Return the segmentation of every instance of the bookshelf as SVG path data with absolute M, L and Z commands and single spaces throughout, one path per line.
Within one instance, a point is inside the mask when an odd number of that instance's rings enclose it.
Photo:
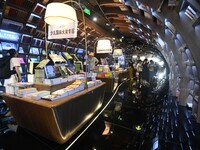
M 177 0 L 168 0 L 168 7 L 172 7 L 176 6 Z
M 196 0 L 184 0 L 182 3 L 180 11 L 183 11 L 185 15 L 191 22 L 193 27 L 195 27 L 195 26 L 200 24 L 200 2 Z
M 198 120 L 196 121 L 200 121 L 199 108 L 200 110 L 199 104 L 200 106 L 199 101 L 199 95 L 198 97 L 200 90 L 200 84 L 198 83 L 196 83 L 194 84 L 193 93 L 191 93 L 192 98 L 193 96 L 192 105 L 192 115 Z
M 37 3 L 34 8 L 33 11 L 33 13 L 40 15 L 43 15 L 46 9 L 46 6 L 43 5 L 39 3 Z
M 150 12 L 150 7 L 140 2 L 136 1 L 136 4 L 138 8 L 144 11 L 149 12 Z
M 165 20 L 165 27 L 169 30 L 172 35 L 172 38 L 175 38 L 176 34 L 177 30 L 176 32 L 176 28 L 171 24 L 173 23 L 170 23 L 166 18 Z

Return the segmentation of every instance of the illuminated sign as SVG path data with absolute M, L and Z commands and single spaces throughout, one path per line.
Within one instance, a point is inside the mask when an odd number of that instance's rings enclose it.
M 69 23 L 66 25 L 49 25 L 48 28 L 49 26 L 48 30 L 49 28 L 48 33 L 48 39 L 55 39 L 70 38 L 76 38 L 77 36 L 77 22 L 71 22 L 73 23 Z
M 83 10 L 85 14 L 90 15 L 91 13 L 89 9 L 86 8 Z
M 13 32 L 5 30 L 0 30 L 0 39 L 4 40 L 15 41 L 13 42 L 18 42 L 20 38 L 20 34 L 18 33 Z

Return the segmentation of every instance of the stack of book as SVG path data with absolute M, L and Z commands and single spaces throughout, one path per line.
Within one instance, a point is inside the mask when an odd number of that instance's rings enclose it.
M 65 64 L 66 62 L 66 61 L 61 55 L 53 54 L 49 54 L 49 56 L 54 63 L 55 64 Z

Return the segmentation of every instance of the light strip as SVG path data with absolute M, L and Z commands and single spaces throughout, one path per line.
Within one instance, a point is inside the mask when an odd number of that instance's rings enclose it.
M 25 25 L 32 28 L 38 28 L 34 25 L 32 25 L 28 23 Z
M 41 16 L 37 15 L 33 13 L 31 13 L 31 16 L 37 17 L 37 18 L 41 19 Z

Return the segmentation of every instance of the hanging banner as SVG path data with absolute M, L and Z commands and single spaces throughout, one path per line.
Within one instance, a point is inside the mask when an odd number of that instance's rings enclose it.
M 49 25 L 48 28 L 48 39 L 55 39 L 70 38 L 76 38 L 77 36 L 77 22 L 70 22 L 72 23 L 68 23 L 67 25 Z
M 110 40 L 99 40 L 97 44 L 97 46 L 96 53 L 112 53 L 112 48 Z

